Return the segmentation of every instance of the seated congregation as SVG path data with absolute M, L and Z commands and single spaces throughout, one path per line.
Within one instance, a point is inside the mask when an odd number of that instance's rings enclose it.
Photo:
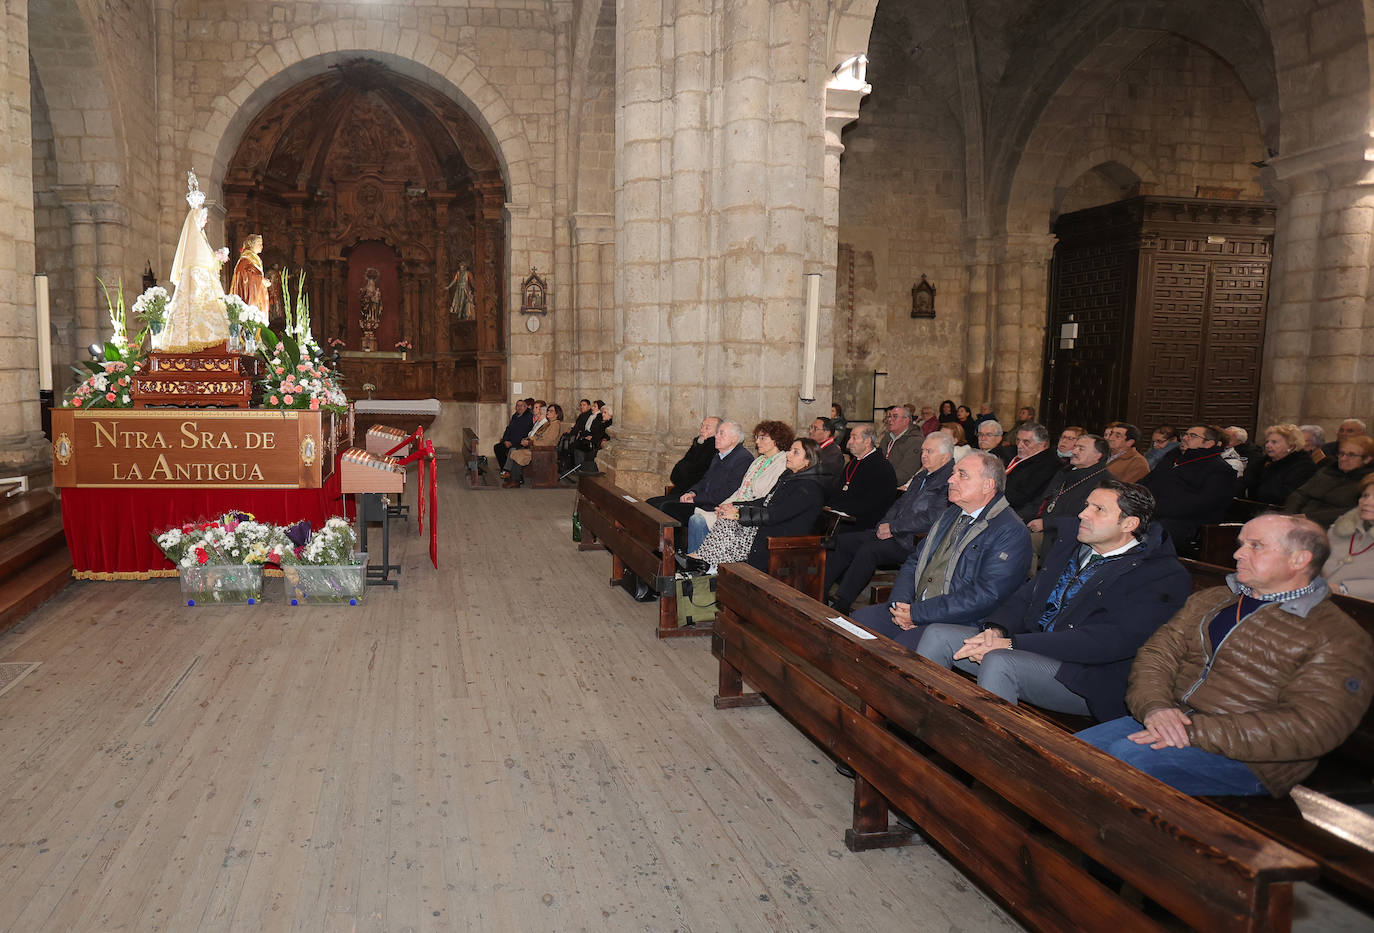
M 1069 426 L 1052 446 L 1049 434 L 1024 407 L 1008 432 L 985 404 L 978 414 L 947 401 L 937 410 L 906 405 L 887 409 L 881 434 L 870 424 L 849 422 L 842 450 L 831 419 L 815 418 L 802 439 L 785 422 L 765 421 L 754 427 L 752 457 L 739 422 L 707 417 L 672 473 L 670 490 L 646 502 L 681 523 L 679 564 L 699 573 L 736 560 L 766 570 L 769 538 L 814 533 L 827 535 L 826 601 L 869 631 L 950 669 L 962 670 L 1005 701 L 1097 721 L 1079 737 L 1191 795 L 1285 795 L 1361 725 L 1374 688 L 1374 637 L 1331 600 L 1331 593 L 1374 597 L 1374 442 L 1357 419 L 1345 421 L 1331 450 L 1313 426 L 1271 425 L 1256 448 L 1243 428 L 1204 425 L 1155 430 L 1144 453 L 1136 425 L 1112 421 L 1097 434 Z M 1195 554 L 1204 531 L 1241 507 L 1250 513 L 1236 535 L 1233 573 L 1199 592 L 1179 556 Z M 895 571 L 887 597 L 853 609 L 878 570 Z
M 596 475 L 596 455 L 609 440 L 608 430 L 613 422 L 611 410 L 602 400 L 580 399 L 578 413 L 570 428 L 563 430 L 564 411 L 560 405 L 531 397 L 516 400 L 514 411 L 501 438 L 493 448 L 503 488 L 518 488 L 525 483 L 525 470 L 531 466 L 535 454 L 541 449 L 552 454 L 559 474 L 570 477 L 575 471 Z

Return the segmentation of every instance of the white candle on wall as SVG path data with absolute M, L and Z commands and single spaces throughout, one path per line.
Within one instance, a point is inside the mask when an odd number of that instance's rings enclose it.
M 49 284 L 47 274 L 34 275 L 36 312 L 36 336 L 38 351 L 39 386 L 41 391 L 51 391 L 53 387 L 52 368 L 52 354 L 50 334 Z
M 800 398 L 803 403 L 809 404 L 815 401 L 815 377 L 818 334 L 820 273 L 810 273 L 806 275 L 807 285 L 807 303 L 805 325 L 804 366 Z

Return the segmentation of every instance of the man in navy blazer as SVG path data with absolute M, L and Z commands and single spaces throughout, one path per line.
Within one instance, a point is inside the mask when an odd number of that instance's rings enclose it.
M 504 470 L 510 450 L 520 448 L 520 443 L 531 431 L 534 423 L 533 414 L 524 399 L 516 399 L 515 410 L 501 439 L 493 446 L 499 469 Z
M 956 462 L 948 481 L 948 497 L 951 504 L 919 547 L 899 570 L 888 603 L 861 608 L 851 617 L 866 628 L 915 649 L 924 626 L 934 623 L 974 625 L 989 615 L 997 605 L 1015 592 L 1028 575 L 1032 555 L 1029 532 L 1003 495 L 1005 473 L 1000 458 L 985 451 L 972 451 Z
M 743 432 L 739 422 L 725 421 L 718 426 L 715 437 L 716 452 L 702 478 L 674 500 L 665 501 L 659 508 L 685 527 L 696 508 L 711 509 L 720 504 L 739 487 L 754 457 L 741 443 Z M 687 545 L 685 532 L 677 543 L 681 546 Z
M 1152 522 L 1155 500 L 1145 487 L 1108 478 L 1091 492 L 1078 518 L 1058 519 L 1059 533 L 1042 569 L 978 625 L 928 625 L 920 638 L 917 652 L 946 667 L 955 666 L 976 675 L 981 686 L 1015 704 L 1020 699 L 1044 708 L 1108 721 L 1128 714 L 1124 698 L 1132 664 L 1139 647 L 1184 604 L 1191 592 L 1191 578 L 1176 557 L 1172 542 L 1157 521 Z

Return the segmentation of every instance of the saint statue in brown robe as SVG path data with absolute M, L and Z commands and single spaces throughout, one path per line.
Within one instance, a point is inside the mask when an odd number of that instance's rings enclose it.
M 261 234 L 252 234 L 244 240 L 239 258 L 234 270 L 230 291 L 246 303 L 254 306 L 267 315 L 270 311 L 269 283 L 264 273 L 260 255 L 263 248 L 263 240 Z

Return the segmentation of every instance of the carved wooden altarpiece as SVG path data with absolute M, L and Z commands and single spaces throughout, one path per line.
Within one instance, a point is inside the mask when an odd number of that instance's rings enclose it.
M 403 339 L 413 344 L 406 359 L 345 359 L 341 364 L 348 385 L 374 384 L 376 398 L 426 397 L 478 401 L 502 401 L 506 387 L 506 192 L 497 157 L 480 129 L 455 101 L 426 85 L 370 61 L 357 58 L 304 81 L 275 99 L 254 119 L 229 165 L 224 186 L 227 240 L 235 246 L 251 232 L 264 235 L 264 268 L 287 268 L 294 275 L 304 268 L 315 336 L 322 345 L 337 336 L 352 350 L 361 350 L 356 259 L 385 249 L 388 265 L 380 266 L 383 316 L 377 331 L 377 349 L 387 351 Z M 465 321 L 449 313 L 448 285 L 461 261 L 472 271 L 474 317 Z

